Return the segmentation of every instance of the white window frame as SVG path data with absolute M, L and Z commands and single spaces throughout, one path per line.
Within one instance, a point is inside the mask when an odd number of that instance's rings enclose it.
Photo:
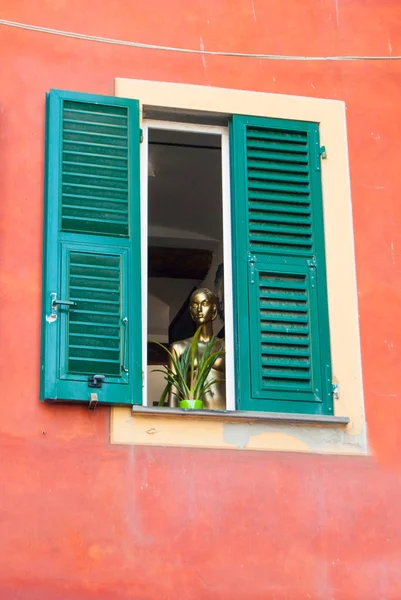
M 142 342 L 143 356 L 142 360 L 143 382 L 142 405 L 148 407 L 148 366 L 147 362 L 148 326 L 148 159 L 149 129 L 156 130 L 163 130 L 214 135 L 219 136 L 221 141 L 222 198 L 223 246 L 224 268 L 224 317 L 226 356 L 226 410 L 236 410 L 234 363 L 234 330 L 233 307 L 232 266 L 232 230 L 231 209 L 229 135 L 228 126 L 215 126 L 148 119 L 144 119 L 142 123 L 143 136 L 140 155 L 140 176 L 141 186 L 140 190 L 141 218 L 141 266 L 142 310 Z

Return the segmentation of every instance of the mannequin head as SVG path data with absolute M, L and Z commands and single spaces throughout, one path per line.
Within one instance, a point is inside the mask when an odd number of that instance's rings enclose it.
M 195 323 L 199 326 L 212 321 L 217 317 L 217 301 L 213 292 L 206 288 L 199 288 L 192 293 L 189 303 L 189 308 L 191 316 Z

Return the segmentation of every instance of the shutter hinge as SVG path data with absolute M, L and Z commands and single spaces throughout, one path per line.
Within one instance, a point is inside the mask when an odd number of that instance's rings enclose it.
M 327 156 L 326 147 L 324 146 L 320 146 L 319 135 L 317 130 L 313 130 L 313 141 L 316 154 L 315 155 L 315 166 L 317 171 L 321 171 L 321 158 L 326 160 Z
M 316 170 L 319 171 L 321 170 L 321 159 L 326 159 L 327 157 L 326 146 L 321 146 L 320 148 L 318 141 L 316 142 L 317 148 L 316 166 Z
M 333 382 L 332 385 L 332 391 L 333 397 L 335 400 L 339 399 L 339 384 Z
M 143 143 L 143 130 L 141 129 L 139 130 L 140 134 L 140 143 Z
M 145 378 L 145 374 L 143 370 L 142 371 L 142 387 L 144 387 Z
M 255 267 L 256 259 L 257 261 L 256 256 L 255 256 L 250 253 L 248 253 L 248 262 L 250 270 L 250 283 L 253 284 L 255 283 L 255 275 L 256 271 Z
M 316 261 L 315 256 L 307 261 L 308 266 L 310 271 L 310 279 L 311 287 L 315 289 L 316 283 Z

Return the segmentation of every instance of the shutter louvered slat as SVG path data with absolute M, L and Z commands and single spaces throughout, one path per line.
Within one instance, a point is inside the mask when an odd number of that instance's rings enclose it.
M 271 192 L 284 192 L 294 194 L 304 195 L 305 196 L 309 194 L 310 190 L 306 185 L 289 185 L 288 182 L 282 183 L 277 181 L 273 182 L 263 181 L 252 178 L 250 173 L 249 182 L 249 189 L 260 190 L 266 193 Z
M 117 199 L 125 200 L 126 194 L 126 190 L 113 185 L 105 186 L 102 181 L 102 185 L 96 184 L 96 182 L 91 182 L 90 184 L 84 183 L 72 183 L 67 181 L 63 187 L 64 191 L 68 193 L 74 193 L 74 188 L 80 190 L 84 190 L 90 195 L 94 196 L 98 193 L 102 194 L 102 192 L 105 192 L 105 196 L 114 194 Z M 91 233 L 93 234 L 93 230 Z
M 84 131 L 63 129 L 65 141 L 79 144 L 99 146 L 107 148 L 124 150 L 127 146 L 127 140 L 126 136 L 119 136 L 103 133 L 97 133 Z
M 128 185 L 128 178 L 116 176 L 115 174 L 111 175 L 105 174 L 101 175 L 93 173 L 72 173 L 67 170 L 65 172 L 65 183 L 72 183 L 88 185 L 92 187 L 106 185 L 106 187 L 125 189 L 126 192 Z M 107 186 L 107 182 L 110 184 Z
M 293 154 L 286 152 L 275 153 L 274 151 L 269 151 L 265 149 L 263 142 L 260 142 L 257 147 L 253 148 L 252 147 L 248 148 L 248 156 L 262 159 L 266 161 L 270 161 L 280 163 L 284 166 L 288 163 L 295 167 L 307 166 L 308 160 L 301 154 Z
M 62 227 L 64 231 L 127 237 L 129 232 L 128 189 L 128 127 L 127 110 L 117 106 L 104 111 L 94 104 L 65 101 L 63 111 L 62 195 Z M 120 212 L 116 213 L 114 203 L 117 199 L 121 203 Z M 110 166 L 117 152 L 118 161 L 112 169 Z M 91 199 L 90 205 L 86 201 L 86 197 Z M 104 164 L 106 156 L 109 166 Z M 108 201 L 112 206 L 107 206 Z
M 264 212 L 261 208 L 256 205 L 251 206 L 257 210 L 253 210 L 252 215 L 252 220 L 255 222 L 259 221 L 266 222 L 277 222 L 277 215 L 273 211 L 269 211 L 269 213 Z M 287 224 L 301 224 L 307 226 L 311 225 L 312 222 L 309 216 L 301 215 L 293 216 L 295 215 L 280 214 L 280 222 Z
M 80 157 L 92 157 L 99 158 L 104 157 L 110 159 L 122 161 L 127 158 L 127 149 L 119 147 L 111 147 L 110 145 L 98 144 L 94 144 L 83 142 L 70 142 L 64 139 L 63 149 L 63 153 Z
M 266 158 L 263 152 L 248 150 L 247 154 L 248 156 L 248 167 L 259 169 L 261 162 L 259 159 L 263 159 L 265 171 L 284 171 L 288 173 L 293 173 L 308 174 L 308 166 L 305 164 L 290 164 L 287 162 L 282 163 L 280 162 L 275 162 L 272 160 L 266 163 Z
M 306 184 L 308 184 L 309 180 L 308 174 L 305 174 L 297 172 L 287 172 L 283 169 L 280 171 L 275 171 L 268 169 L 263 169 L 263 163 L 256 168 L 248 163 L 248 173 L 250 178 L 255 179 L 259 179 L 268 180 L 274 182 L 286 182 L 288 185 L 292 183 L 305 184 L 305 188 L 298 188 L 302 191 L 307 191 Z M 270 185 L 267 182 L 266 185 Z
M 271 322 L 269 317 L 265 317 L 261 316 L 261 321 L 265 320 L 269 323 L 268 327 L 268 331 L 274 333 L 284 333 L 286 334 L 291 332 L 303 334 L 308 336 L 309 331 L 308 327 L 303 326 L 299 326 L 295 324 L 283 324 L 281 321 L 278 325 L 274 323 L 276 322 Z
M 126 143 L 127 131 L 127 126 L 116 126 L 111 124 L 105 123 L 83 121 L 64 119 L 64 133 L 78 133 L 82 134 L 82 129 L 85 129 L 85 135 L 99 135 L 118 138 L 121 137 Z
M 98 205 L 107 208 L 109 205 L 111 209 L 117 204 L 121 209 L 121 204 L 125 204 L 125 200 L 120 199 L 116 198 L 111 199 L 106 197 L 91 196 L 67 194 L 65 192 L 64 196 L 67 200 L 66 206 L 72 204 L 80 206 L 84 202 L 85 207 L 90 205 L 94 207 Z
M 309 358 L 292 357 L 290 356 L 288 357 L 272 355 L 274 356 L 262 356 L 262 365 L 271 366 L 279 366 L 291 368 L 293 366 L 303 369 L 309 369 L 311 364 Z
M 294 349 L 290 348 L 282 347 L 280 349 L 280 356 L 288 356 L 292 358 L 297 358 L 302 357 L 309 358 L 310 354 L 308 349 L 301 348 L 297 348 L 294 354 Z M 273 355 L 277 356 L 277 347 L 273 345 L 265 344 L 267 343 L 262 343 L 262 361 L 265 356 Z
M 69 204 L 65 204 L 65 209 L 71 209 L 78 210 L 78 209 L 83 211 L 88 210 L 89 214 L 87 216 L 93 215 L 93 211 L 94 212 L 104 213 L 105 212 L 118 215 L 119 214 L 127 214 L 127 211 L 125 210 L 118 209 L 106 207 L 83 207 L 79 205 Z M 100 214 L 100 218 L 102 218 L 101 216 Z
M 261 312 L 264 308 L 264 312 L 268 311 L 276 315 L 282 315 L 283 317 L 287 315 L 287 313 L 291 313 L 292 316 L 295 313 L 305 313 L 308 305 L 299 306 L 294 304 L 288 305 L 284 303 L 272 302 L 266 302 L 263 304 L 261 304 Z M 267 315 L 265 313 L 260 321 L 264 321 L 268 319 Z
M 312 231 L 310 226 L 300 225 L 296 226 L 292 226 L 288 225 L 285 221 L 281 223 L 276 221 L 267 220 L 264 222 L 259 223 L 257 220 L 252 220 L 250 223 L 250 227 L 252 231 L 256 231 L 267 232 L 293 235 L 291 234 L 306 236 L 310 238 Z
M 109 121 L 117 124 L 122 122 L 126 123 L 126 112 L 123 108 L 119 114 L 118 107 L 113 107 L 110 112 L 99 110 L 97 106 L 92 106 L 90 110 L 85 109 L 86 104 L 82 104 L 81 102 L 76 102 L 68 101 L 68 107 L 65 111 L 67 118 L 76 118 L 77 120 L 96 121 L 100 116 L 104 117 L 108 117 Z
M 248 141 L 247 145 L 249 149 L 261 149 L 268 152 L 273 152 L 277 153 L 276 157 L 280 159 L 280 152 L 287 155 L 291 154 L 295 155 L 295 160 L 299 160 L 298 154 L 304 156 L 307 151 L 306 144 L 299 144 L 299 145 L 288 143 L 278 143 L 272 142 L 267 139 L 262 139 L 254 141 Z
M 124 175 L 124 179 L 128 179 L 128 172 L 126 167 L 97 165 L 92 163 L 72 161 L 64 160 L 63 162 L 66 174 L 77 174 L 88 175 L 92 174 L 98 176 L 108 176 L 113 173 Z
M 311 210 L 308 196 L 297 195 L 291 196 L 281 193 L 280 194 L 261 191 L 249 189 L 249 200 L 251 201 L 249 208 L 253 208 L 270 211 L 271 212 L 282 212 L 310 214 Z
M 305 132 L 295 133 L 288 132 L 288 130 L 280 129 L 253 127 L 249 127 L 247 134 L 247 142 L 251 143 L 252 139 L 261 139 L 276 140 L 288 142 L 292 143 L 295 142 L 305 144 L 306 142 L 306 137 Z
M 74 215 L 74 219 L 70 219 L 66 216 L 64 220 L 66 229 L 70 228 L 74 228 L 75 232 L 81 231 L 83 233 L 87 232 L 87 230 L 92 225 L 97 228 L 99 234 L 101 234 L 109 236 L 113 235 L 118 236 L 121 229 L 121 223 L 114 223 L 110 221 L 102 221 L 100 225 L 97 218 L 90 219 L 86 218 L 80 218 Z M 81 229 L 79 228 L 81 223 Z

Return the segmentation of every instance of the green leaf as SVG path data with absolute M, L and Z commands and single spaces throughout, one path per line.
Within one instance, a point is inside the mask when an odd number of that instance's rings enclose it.
M 169 392 L 180 399 L 201 399 L 213 383 L 223 381 L 219 379 L 214 379 L 208 382 L 207 378 L 217 359 L 224 354 L 224 350 L 220 348 L 213 353 L 213 349 L 216 343 L 214 335 L 206 345 L 202 353 L 200 352 L 199 341 L 201 330 L 201 325 L 197 330 L 188 347 L 187 346 L 179 357 L 177 355 L 158 342 L 153 342 L 165 349 L 170 358 L 170 366 L 166 366 L 161 369 L 155 369 L 152 371 L 162 372 L 165 376 L 167 383 L 160 400 L 159 405 L 164 402 L 166 396 Z
M 158 407 L 163 406 L 166 398 L 170 390 L 171 386 L 172 385 L 168 382 L 165 387 L 159 400 Z
M 191 390 L 193 388 L 194 380 L 195 358 L 197 353 L 198 347 L 198 342 L 201 330 L 201 327 L 198 327 L 197 331 L 196 331 L 191 343 L 190 347 L 191 359 L 190 385 Z
M 198 371 L 201 372 L 203 367 L 203 365 L 206 359 L 210 354 L 216 342 L 216 340 L 215 336 L 212 336 L 211 340 L 208 342 L 202 355 L 198 363 Z
M 213 367 L 214 364 L 219 356 L 220 356 L 225 352 L 222 350 L 218 350 L 206 359 L 201 372 L 198 375 L 198 379 L 195 388 L 195 393 L 202 393 L 202 390 L 208 376 Z

